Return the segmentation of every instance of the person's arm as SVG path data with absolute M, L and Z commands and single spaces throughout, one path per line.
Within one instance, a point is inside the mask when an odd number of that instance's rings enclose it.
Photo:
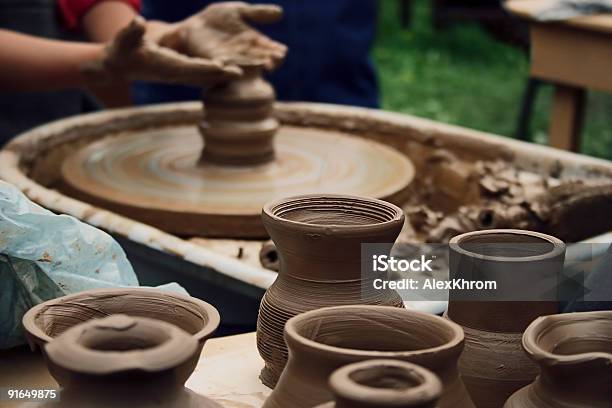
M 281 17 L 283 11 L 276 6 L 262 5 L 250 5 L 240 2 L 228 2 L 214 5 L 180 23 L 145 22 L 140 16 L 136 16 L 127 26 L 116 33 L 107 32 L 95 34 L 112 36 L 112 41 L 105 44 L 90 44 L 49 40 L 0 29 L 0 90 L 43 90 L 104 85 L 133 80 L 157 81 L 204 87 L 240 76 L 243 72 L 236 64 L 260 64 L 271 69 L 284 58 L 286 46 L 269 39 L 248 25 L 247 20 L 260 23 L 273 22 Z M 98 4 L 107 12 L 111 6 L 116 11 L 117 2 L 109 1 Z
M 85 0 L 61 0 L 60 4 L 66 23 L 72 22 L 72 28 L 79 27 L 91 42 L 102 43 L 110 41 L 138 15 L 139 2 L 134 1 L 99 0 L 94 2 Z M 104 86 L 93 86 L 89 88 L 104 105 L 112 108 L 117 107 L 128 106 L 133 103 L 129 82 L 120 80 Z
M 83 30 L 91 42 L 107 42 L 113 39 L 119 31 L 126 27 L 138 14 L 135 8 L 130 4 L 123 1 L 118 1 L 106 0 L 95 3 L 84 15 L 81 22 Z
M 81 66 L 100 60 L 105 56 L 104 45 L 51 40 L 0 29 L 0 89 L 7 91 L 52 90 L 87 86 L 89 82 L 88 76 L 81 70 Z
M 124 28 L 133 20 L 137 13 L 132 5 L 122 1 L 99 1 L 85 13 L 81 23 L 83 30 L 89 39 L 93 42 L 105 42 L 109 41 L 116 36 L 118 32 Z M 115 81 L 114 83 L 104 86 L 90 87 L 90 90 L 106 107 L 113 108 L 132 105 L 133 103 L 130 86 L 127 81 Z
M 136 16 L 140 12 L 141 6 L 141 0 L 56 0 L 59 11 L 65 28 L 72 31 L 81 31 L 86 33 L 93 42 L 105 42 L 110 40 Z
M 238 77 L 242 73 L 238 67 L 213 60 L 188 56 L 162 46 L 145 38 L 146 22 L 138 16 L 115 36 L 111 42 L 104 44 L 89 44 L 49 40 L 5 30 L 0 30 L 0 89 L 9 90 L 45 90 L 111 84 L 117 81 L 141 80 L 180 84 L 204 87 Z

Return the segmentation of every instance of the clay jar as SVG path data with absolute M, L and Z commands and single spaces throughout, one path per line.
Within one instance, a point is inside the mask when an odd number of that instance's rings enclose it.
M 205 92 L 203 98 L 205 106 L 205 118 L 198 128 L 204 139 L 204 148 L 200 160 L 201 164 L 208 163 L 220 165 L 249 166 L 266 163 L 274 160 L 274 150 L 273 140 L 280 123 L 273 117 L 273 106 L 275 99 L 275 92 L 271 85 L 262 78 L 262 67 L 258 66 L 241 65 L 244 74 L 239 78 L 213 87 Z
M 44 352 L 44 345 L 71 327 L 92 319 L 105 317 L 114 314 L 125 314 L 132 317 L 146 317 L 167 322 L 177 326 L 191 335 L 198 344 L 198 351 L 191 359 L 191 369 L 195 368 L 202 348 L 206 340 L 212 336 L 220 322 L 220 315 L 213 306 L 196 298 L 154 289 L 140 288 L 118 288 L 116 289 L 101 289 L 89 290 L 47 301 L 31 308 L 24 316 L 22 321 L 25 329 L 26 337 L 32 348 L 40 347 Z M 61 375 L 57 375 L 58 382 L 62 385 Z
M 471 280 L 495 280 L 501 292 L 450 290 L 447 317 L 464 328 L 466 341 L 465 349 L 459 361 L 459 368 L 464 382 L 476 406 L 480 408 L 499 408 L 512 393 L 531 382 L 538 374 L 538 368 L 527 356 L 521 348 L 522 333 L 531 321 L 538 316 L 557 313 L 556 292 L 539 302 L 531 297 L 516 301 L 540 282 L 547 282 L 548 289 L 554 291 L 564 260 L 565 247 L 563 242 L 549 235 L 521 230 L 487 230 L 467 233 L 454 237 L 449 244 L 449 261 L 451 278 Z
M 411 363 L 394 360 L 371 360 L 347 365 L 337 370 L 330 376 L 329 384 L 336 401 L 317 406 L 317 408 L 436 408 L 442 389 L 442 384 L 435 374 L 424 368 Z
M 513 394 L 503 408 L 603 408 L 612 406 L 612 311 L 602 311 L 565 314 L 542 317 L 535 320 L 524 333 L 522 344 L 527 354 L 540 365 L 541 373 L 533 383 Z
M 60 401 L 46 405 L 72 408 L 89 407 L 95 408 L 128 406 L 134 408 L 160 406 L 171 408 L 222 408 L 219 404 L 184 387 L 185 382 L 194 370 L 190 360 L 199 355 L 199 344 L 195 338 L 183 330 L 169 323 L 146 318 L 121 315 L 113 315 L 105 318 L 90 320 L 68 329 L 45 346 L 51 374 L 58 374 L 64 384 L 60 394 Z
M 332 400 L 333 396 L 328 387 L 327 379 L 333 371 L 348 364 L 375 359 L 390 359 L 415 363 L 432 371 L 442 380 L 443 390 L 439 404 L 440 408 L 466 408 L 474 406 L 458 374 L 457 361 L 463 348 L 463 333 L 460 327 L 446 319 L 421 312 L 385 306 L 354 305 L 322 308 L 301 314 L 290 319 L 285 326 L 285 337 L 289 350 L 289 359 L 276 387 L 264 404 L 263 408 L 279 408 L 283 407 L 301 408 L 310 407 Z
M 384 201 L 348 196 L 325 194 L 300 196 L 274 201 L 264 206 L 262 213 L 263 224 L 276 245 L 280 262 L 279 276 L 265 294 L 261 303 L 257 325 L 257 347 L 265 363 L 260 378 L 266 386 L 274 387 L 287 361 L 287 350 L 283 337 L 283 328 L 288 319 L 300 313 L 327 306 L 358 304 L 389 305 L 403 308 L 403 303 L 397 292 L 390 290 L 375 290 L 372 283 L 374 278 L 383 276 L 361 276 L 361 243 L 394 243 L 403 225 L 404 215 L 400 208 Z

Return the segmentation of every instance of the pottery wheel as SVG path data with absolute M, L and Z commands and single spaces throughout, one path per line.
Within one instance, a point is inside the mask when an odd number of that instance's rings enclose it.
M 182 126 L 147 130 L 115 135 L 90 144 L 79 150 L 63 163 L 62 172 L 64 187 L 73 196 L 175 234 L 223 237 L 246 237 L 255 238 L 268 236 L 260 222 L 260 213 L 264 203 L 272 199 L 315 192 L 343 193 L 400 202 L 406 198 L 407 189 L 414 176 L 414 167 L 407 157 L 394 149 L 379 143 L 337 132 L 282 126 L 275 138 L 276 160 L 267 164 L 242 167 L 197 164 L 203 144 L 202 138 L 194 126 Z

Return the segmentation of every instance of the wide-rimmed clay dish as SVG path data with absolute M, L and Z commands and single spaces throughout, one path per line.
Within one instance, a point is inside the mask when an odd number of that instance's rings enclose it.
M 123 314 L 134 317 L 144 317 L 164 321 L 179 327 L 191 335 L 197 340 L 200 351 L 207 339 L 211 337 L 219 325 L 220 321 L 220 316 L 217 310 L 211 305 L 199 299 L 184 295 L 146 288 L 113 288 L 88 290 L 47 301 L 33 307 L 25 314 L 22 320 L 28 342 L 33 349 L 39 347 L 44 350 L 44 345 L 68 329 L 80 323 L 96 318 L 101 318 L 115 314 Z M 196 353 L 195 364 L 200 353 Z

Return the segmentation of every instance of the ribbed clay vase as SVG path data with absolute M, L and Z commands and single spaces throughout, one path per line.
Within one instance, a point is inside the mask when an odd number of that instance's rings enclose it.
M 263 408 L 309 408 L 332 400 L 333 396 L 328 384 L 328 377 L 337 369 L 348 364 L 375 359 L 389 359 L 410 362 L 429 369 L 437 375 L 443 384 L 443 389 L 439 403 L 439 408 L 470 408 L 474 406 L 460 378 L 457 367 L 457 361 L 463 349 L 463 332 L 460 327 L 447 319 L 421 312 L 385 306 L 354 305 L 322 308 L 301 314 L 290 319 L 285 326 L 285 337 L 289 350 L 289 359 L 276 387 L 264 404 Z
M 191 358 L 192 370 L 196 365 L 201 351 L 206 340 L 212 336 L 220 323 L 220 315 L 213 306 L 197 298 L 148 288 L 114 288 L 89 290 L 47 301 L 33 307 L 25 314 L 22 320 L 27 340 L 33 349 L 38 347 L 44 351 L 44 346 L 53 339 L 72 327 L 90 320 L 114 314 L 123 314 L 133 317 L 145 317 L 167 322 L 177 326 L 191 335 L 198 344 L 198 352 Z M 64 385 L 61 378 L 56 376 L 60 385 Z
M 191 360 L 199 355 L 198 341 L 191 335 L 174 325 L 159 320 L 123 315 L 112 315 L 106 318 L 90 320 L 70 328 L 45 346 L 50 372 L 62 379 L 63 385 L 58 402 L 42 405 L 49 407 L 76 408 L 86 407 L 93 408 L 119 407 L 142 408 L 156 407 L 179 408 L 222 408 L 219 404 L 184 387 L 186 381 L 193 371 Z
M 415 364 L 396 360 L 384 360 L 371 360 L 350 364 L 334 371 L 329 380 L 329 384 L 334 396 L 335 401 L 319 405 L 315 408 L 435 408 L 442 391 L 442 384 L 435 374 L 428 370 Z
M 503 408 L 608 408 L 612 406 L 612 311 L 601 311 L 563 314 L 538 318 L 526 330 L 523 337 L 523 345 L 527 354 L 540 365 L 541 373 L 534 383 L 516 392 L 505 404 Z
M 529 323 L 539 316 L 557 313 L 556 289 L 557 279 L 563 267 L 565 245 L 555 237 L 535 232 L 520 230 L 486 230 L 462 234 L 451 239 L 449 246 L 449 261 L 451 277 L 457 279 L 495 281 L 501 291 L 497 300 L 486 291 L 467 292 L 459 290 L 450 290 L 447 317 L 464 328 L 465 336 L 465 349 L 459 361 L 459 368 L 464 382 L 476 406 L 480 408 L 500 408 L 512 393 L 533 381 L 539 371 L 537 366 L 524 352 L 521 345 L 522 334 Z M 525 293 L 543 282 L 552 293 L 538 298 L 546 301 L 538 301 Z M 527 295 L 527 300 L 513 301 L 520 298 Z
M 308 195 L 274 201 L 264 206 L 262 213 L 263 224 L 276 245 L 280 261 L 280 269 L 278 277 L 262 298 L 257 325 L 257 347 L 265 363 L 260 378 L 266 386 L 274 387 L 287 361 L 287 350 L 283 336 L 283 328 L 288 319 L 300 313 L 327 306 L 359 304 L 388 305 L 403 308 L 403 301 L 394 290 L 375 290 L 372 283 L 375 278 L 386 278 L 386 275 L 362 276 L 361 267 L 361 244 L 366 243 L 394 243 L 403 225 L 404 217 L 402 210 L 394 205 L 380 200 L 338 195 Z

